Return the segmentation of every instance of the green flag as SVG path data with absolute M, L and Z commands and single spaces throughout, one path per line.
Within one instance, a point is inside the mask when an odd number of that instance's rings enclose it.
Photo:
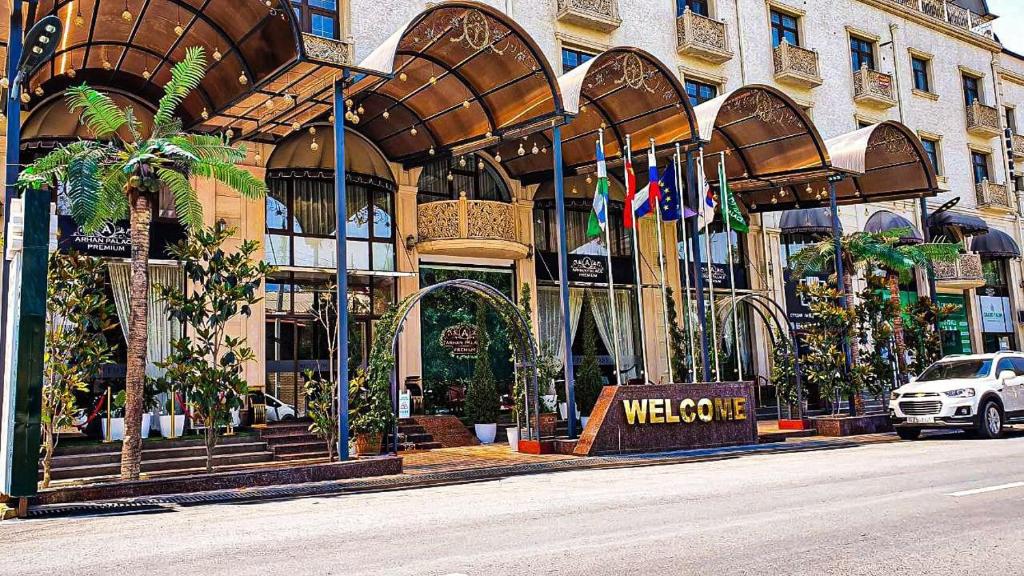
M 749 227 L 744 218 L 737 202 L 729 187 L 725 171 L 724 162 L 720 162 L 718 171 L 720 190 L 720 201 L 719 206 L 728 225 L 731 229 L 741 233 L 749 233 Z

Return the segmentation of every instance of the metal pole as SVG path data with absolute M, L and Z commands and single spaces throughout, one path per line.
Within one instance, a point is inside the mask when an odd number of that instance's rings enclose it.
M 612 248 L 610 233 L 611 223 L 609 206 L 606 201 L 605 211 L 607 216 L 604 228 L 606 246 L 607 280 L 610 313 L 612 326 L 612 335 L 616 385 L 621 385 L 621 370 L 619 340 L 619 330 L 614 290 L 614 283 L 611 252 Z M 598 144 L 603 152 L 604 147 L 603 128 L 599 133 L 599 139 Z M 575 412 L 570 412 L 566 415 L 570 418 L 574 418 Z
M 712 262 L 710 221 L 705 217 L 704 241 L 707 260 L 707 272 L 709 287 L 709 295 L 711 310 L 711 326 L 712 340 L 716 350 L 714 357 L 715 381 L 721 381 L 720 358 L 718 351 L 719 341 L 717 327 L 717 311 L 715 301 L 715 292 Z M 707 177 L 705 167 L 703 154 L 703 150 L 701 147 L 699 154 L 700 163 L 698 169 L 702 176 L 701 181 L 706 182 Z M 707 207 L 706 202 L 702 204 L 702 210 L 707 213 Z M 714 208 L 712 208 L 712 219 L 714 216 Z M 699 245 L 694 251 L 699 252 Z
M 925 243 L 931 242 L 931 238 L 927 203 L 927 199 L 923 197 L 919 199 L 919 206 L 922 225 L 922 236 Z M 929 292 L 929 296 L 933 304 L 937 304 L 937 290 L 933 267 L 930 261 L 925 270 Z M 936 316 L 934 324 L 934 328 L 937 334 L 941 335 L 940 319 Z
M 832 228 L 834 248 L 834 256 L 837 279 L 837 288 L 840 295 L 840 306 L 845 309 L 847 305 L 844 266 L 842 257 L 841 238 L 841 227 L 837 203 L 835 184 L 843 179 L 843 175 L 833 175 L 828 178 L 830 208 L 832 219 Z M 847 335 L 844 339 L 844 351 L 846 372 L 848 376 L 852 371 L 851 343 Z M 856 410 L 852 396 L 849 402 L 849 411 L 851 416 L 856 415 Z
M 726 227 L 727 249 L 727 256 L 730 278 L 731 315 L 733 328 L 738 380 L 743 382 L 742 355 L 741 342 L 737 314 L 737 304 L 733 255 L 732 229 L 730 219 L 727 211 L 731 211 L 731 202 L 726 204 L 722 212 Z M 720 159 L 720 172 L 725 178 L 725 153 L 722 151 Z M 722 199 L 723 202 L 729 202 L 731 198 L 731 192 Z M 728 182 L 720 182 L 720 189 L 725 190 Z
M 632 224 L 631 228 L 632 238 L 632 246 L 636 278 L 636 298 L 638 310 L 638 316 L 640 331 L 640 339 L 643 373 L 643 379 L 645 383 L 650 382 L 647 359 L 646 339 L 642 336 L 645 324 L 642 295 L 643 285 L 639 241 L 637 232 L 639 224 L 633 204 L 633 198 L 630 198 L 623 210 L 630 210 Z M 627 160 L 624 169 L 627 189 L 630 184 L 630 170 L 632 170 L 631 135 L 627 134 L 625 138 L 626 142 L 625 156 Z M 632 182 L 635 189 L 635 176 Z
M 23 46 L 23 27 L 22 0 L 11 0 L 11 7 L 6 77 L 10 81 L 6 106 L 7 125 L 6 130 L 6 182 L 3 207 L 3 239 L 10 238 L 9 231 L 11 204 L 17 194 L 16 185 L 20 169 L 21 107 L 18 90 L 14 83 L 18 64 L 21 59 Z M 8 306 L 8 297 L 10 278 L 10 263 L 4 253 L 0 273 L 0 342 L 0 422 L 2 422 L 4 410 L 10 408 L 4 405 L 6 382 L 6 357 Z
M 684 299 L 685 310 L 684 321 L 684 329 L 686 330 L 689 347 L 690 370 L 689 379 L 693 383 L 697 377 L 695 344 L 692 329 L 692 312 L 690 286 L 689 261 L 686 248 L 686 224 L 685 213 L 679 219 L 682 232 L 679 236 L 682 240 L 677 244 L 683 247 L 682 266 L 685 286 Z M 683 181 L 681 147 L 677 142 L 675 147 L 676 177 L 677 189 L 682 195 L 683 187 Z M 687 203 L 692 204 L 687 194 Z
M 339 427 L 338 454 L 340 462 L 349 459 L 349 379 L 348 362 L 349 358 L 348 341 L 348 296 L 347 261 L 347 236 L 346 232 L 347 212 L 345 155 L 345 123 L 344 84 L 348 80 L 349 72 L 345 69 L 342 81 L 334 80 L 334 106 L 335 174 L 336 246 L 336 263 L 338 342 L 337 384 L 338 388 L 338 423 Z
M 668 306 L 668 301 L 666 289 L 665 266 L 665 258 L 664 253 L 661 208 L 660 201 L 656 206 L 656 237 L 658 245 L 663 318 L 665 336 L 666 360 L 668 368 L 669 384 L 674 383 L 674 376 L 672 368 L 672 350 L 670 338 L 670 333 L 667 308 Z M 655 145 L 653 137 L 651 140 L 651 154 L 654 155 Z
M 567 406 L 567 434 L 570 439 L 576 438 L 574 379 L 572 359 L 572 333 L 570 320 L 568 273 L 567 232 L 565 209 L 564 184 L 564 171 L 562 155 L 562 142 L 560 126 L 554 126 L 552 138 L 554 178 L 556 205 L 556 223 L 558 230 L 558 254 L 560 301 L 562 312 L 563 336 L 565 340 L 565 350 L 563 359 Z M 538 440 L 540 438 L 538 421 Z
M 707 331 L 706 320 L 705 294 L 703 288 L 703 279 L 701 273 L 701 258 L 699 248 L 699 227 L 695 224 L 690 227 L 691 252 L 693 260 L 694 282 L 698 320 L 700 327 L 703 378 L 705 382 L 711 382 L 711 372 L 709 364 L 709 354 L 710 344 Z M 687 179 L 692 198 L 703 205 L 703 200 L 699 198 L 700 191 L 697 187 L 695 176 L 696 172 L 696 162 L 692 151 L 687 151 Z

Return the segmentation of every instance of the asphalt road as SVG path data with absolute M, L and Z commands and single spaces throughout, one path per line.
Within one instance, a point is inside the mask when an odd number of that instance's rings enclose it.
M 722 461 L 623 469 L 575 471 L 437 488 L 268 502 L 184 507 L 153 513 L 17 521 L 0 523 L 0 574 L 146 575 L 311 574 L 366 575 L 703 574 L 1001 575 L 1024 575 L 1024 435 L 990 442 L 957 437 L 801 453 L 748 455 Z

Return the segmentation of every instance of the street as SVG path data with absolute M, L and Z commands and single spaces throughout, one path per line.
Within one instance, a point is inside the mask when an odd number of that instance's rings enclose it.
M 913 442 L 888 443 L 800 453 L 748 455 L 712 462 L 556 473 L 461 485 L 390 492 L 251 503 L 181 507 L 158 512 L 14 521 L 0 523 L 1 573 L 50 575 L 189 574 L 487 575 L 498 574 L 697 574 L 1024 575 L 1024 435 L 990 441 L 968 439 L 958 434 Z

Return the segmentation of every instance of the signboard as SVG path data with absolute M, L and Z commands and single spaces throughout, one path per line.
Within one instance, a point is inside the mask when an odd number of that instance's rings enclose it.
M 1009 298 L 1001 296 L 978 296 L 981 313 L 982 325 L 982 331 L 992 333 L 1004 333 L 1013 332 L 1012 318 L 1010 308 Z
M 798 330 L 812 319 L 810 309 L 810 299 L 797 288 L 802 285 L 816 285 L 826 282 L 827 275 L 808 275 L 795 281 L 792 277 L 792 273 L 787 267 L 784 271 L 785 293 L 785 301 L 788 318 L 790 322 L 795 324 Z
M 407 390 L 400 393 L 398 402 L 399 412 L 399 419 L 407 419 L 411 417 L 411 395 Z
M 703 448 L 757 443 L 757 436 L 753 385 L 748 382 L 725 382 L 721 383 L 630 386 L 607 386 L 603 390 L 575 449 L 575 455 L 589 455 L 632 452 L 652 452 L 679 449 Z
M 477 355 L 478 349 L 477 327 L 474 324 L 462 323 L 452 326 L 450 326 L 442 330 L 440 337 L 440 345 L 447 350 L 452 355 L 458 357 L 472 357 Z
M 567 262 L 569 283 L 575 283 L 602 284 L 607 282 L 607 267 L 608 263 L 606 257 L 601 255 L 575 254 L 569 253 Z M 555 282 L 559 281 L 558 254 L 542 252 L 537 259 L 537 272 L 538 280 L 546 280 Z M 612 256 L 612 268 L 615 284 L 635 284 L 635 277 L 633 267 L 633 258 L 627 257 Z
M 954 354 L 972 354 L 972 349 L 970 337 L 970 329 L 967 316 L 964 297 L 960 295 L 948 294 L 937 294 L 936 303 L 941 306 L 948 305 L 954 305 L 958 308 L 940 321 L 940 326 L 943 355 Z
M 58 216 L 59 226 L 58 247 L 63 252 L 73 250 L 88 256 L 116 258 L 130 258 L 131 254 L 130 227 L 127 221 L 106 224 L 96 231 L 87 232 L 80 227 L 71 216 Z M 176 222 L 155 221 L 151 222 L 150 235 L 151 239 L 150 258 L 157 259 L 166 259 L 170 258 L 167 248 L 185 238 L 184 229 Z
M 607 262 L 604 257 L 589 255 L 582 255 L 570 254 L 568 257 L 568 264 L 570 281 L 585 282 L 607 282 Z
M 731 288 L 728 264 L 711 263 L 710 277 L 716 290 L 719 289 L 729 289 Z M 742 264 L 734 264 L 734 273 L 736 281 L 736 288 L 743 290 L 749 287 L 747 279 L 746 267 Z M 705 286 L 709 286 L 709 273 L 707 261 L 701 263 L 701 275 Z M 695 284 L 695 280 L 691 264 L 687 269 L 689 271 L 691 284 Z M 686 264 L 681 261 L 681 265 Z

